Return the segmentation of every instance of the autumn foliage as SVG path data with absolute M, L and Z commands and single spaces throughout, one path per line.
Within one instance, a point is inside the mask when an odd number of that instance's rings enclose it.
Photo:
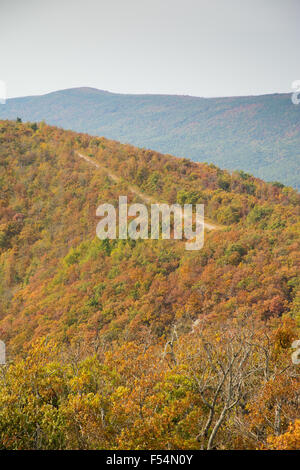
M 0 449 L 293 449 L 299 447 L 299 367 L 291 362 L 292 342 L 299 337 L 299 195 L 295 190 L 262 181 L 242 172 L 226 172 L 212 165 L 200 164 L 96 137 L 66 131 L 41 123 L 37 125 L 0 121 L 0 337 L 7 344 L 8 364 L 0 368 Z M 119 195 L 128 195 L 129 202 L 139 201 L 139 196 L 129 189 L 133 187 L 160 202 L 204 203 L 206 217 L 217 225 L 217 230 L 206 231 L 203 250 L 187 253 L 182 242 L 173 240 L 121 240 L 101 241 L 95 237 L 96 207 L 103 202 L 117 203 Z M 77 156 L 78 149 L 101 165 L 100 171 Z M 118 176 L 118 181 L 112 180 L 109 171 Z

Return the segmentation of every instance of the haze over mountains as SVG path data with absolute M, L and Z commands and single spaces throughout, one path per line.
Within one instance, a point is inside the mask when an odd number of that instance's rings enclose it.
M 293 105 L 290 94 L 278 94 L 243 97 L 209 98 L 169 95 L 135 95 L 117 94 L 91 88 L 74 88 L 37 96 L 9 99 L 5 106 L 0 106 L 0 119 L 15 119 L 19 117 L 26 121 L 39 121 L 44 120 L 48 123 L 70 129 L 100 136 L 182 157 L 190 158 L 195 161 L 209 162 L 230 170 L 243 170 L 268 181 L 277 181 L 290 186 L 299 187 L 300 133 L 300 107 Z

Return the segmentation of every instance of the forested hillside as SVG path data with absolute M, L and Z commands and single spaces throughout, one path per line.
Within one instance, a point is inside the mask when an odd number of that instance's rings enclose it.
M 0 369 L 0 449 L 88 449 L 260 449 L 299 448 L 299 367 L 291 362 L 292 342 L 299 337 L 299 194 L 294 189 L 264 182 L 242 171 L 230 173 L 210 164 L 199 163 L 49 126 L 45 124 L 0 121 L 0 337 L 7 345 L 8 365 Z M 119 195 L 127 195 L 130 202 L 139 201 L 139 192 L 161 202 L 204 203 L 206 217 L 216 225 L 217 230 L 206 230 L 203 250 L 187 252 L 182 242 L 174 240 L 122 240 L 100 241 L 95 235 L 97 206 L 104 201 L 117 204 Z M 99 164 L 100 170 L 79 157 L 78 150 Z
M 75 88 L 37 96 L 9 99 L 5 105 L 0 107 L 0 119 L 15 119 L 19 117 L 27 121 L 42 121 L 75 131 L 88 133 L 155 150 L 198 161 L 213 163 L 229 170 L 242 170 L 269 181 L 278 181 L 287 185 L 299 188 L 300 108 L 292 103 L 290 94 L 279 94 L 243 97 L 207 98 L 167 95 L 130 95 L 111 93 L 91 88 Z

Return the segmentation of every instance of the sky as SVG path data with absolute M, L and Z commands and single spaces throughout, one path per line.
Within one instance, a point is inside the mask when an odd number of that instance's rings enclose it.
M 300 0 L 50 0 L 0 0 L 0 80 L 6 83 L 8 97 L 42 94 L 65 88 L 88 86 L 119 93 L 144 93 L 179 94 L 208 97 L 218 96 L 254 95 L 268 93 L 291 92 L 291 83 L 300 78 Z

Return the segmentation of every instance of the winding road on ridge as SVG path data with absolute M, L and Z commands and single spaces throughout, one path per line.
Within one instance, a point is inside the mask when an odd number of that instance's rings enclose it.
M 92 165 L 98 169 L 104 171 L 113 181 L 117 183 L 121 182 L 121 178 L 114 174 L 107 168 L 102 166 L 98 163 L 89 157 L 83 154 L 78 151 L 75 151 L 76 155 L 91 165 Z M 136 195 L 147 204 L 156 203 L 158 204 L 159 202 L 139 191 L 138 189 L 131 185 L 128 185 L 129 190 Z M 204 222 L 204 227 L 208 230 L 220 230 L 222 227 L 214 224 L 210 222 Z

